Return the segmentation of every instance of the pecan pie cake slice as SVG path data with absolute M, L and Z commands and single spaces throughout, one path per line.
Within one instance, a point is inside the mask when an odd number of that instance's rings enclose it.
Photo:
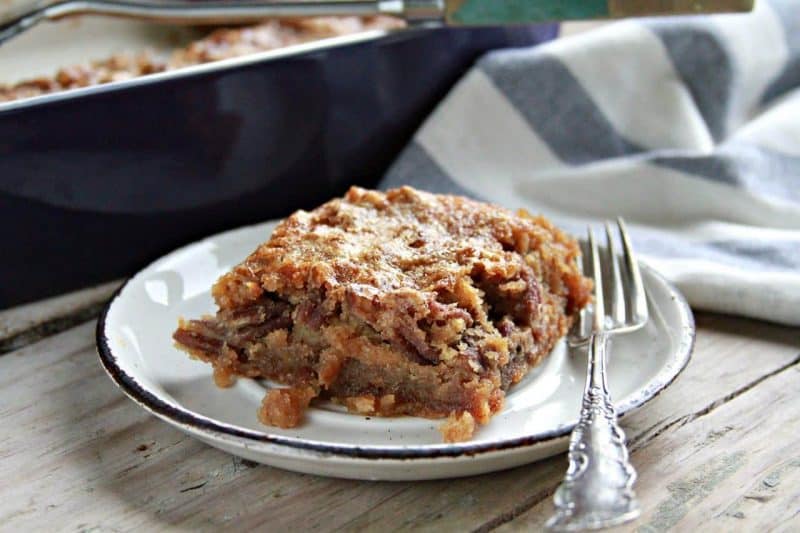
M 287 428 L 299 425 L 310 402 L 317 397 L 332 399 L 356 413 L 375 415 L 410 415 L 448 419 L 441 429 L 446 442 L 469 440 L 478 424 L 484 424 L 502 408 L 505 392 L 548 354 L 590 297 L 590 282 L 582 277 L 575 263 L 580 251 L 576 242 L 544 219 L 455 196 L 435 195 L 404 187 L 383 193 L 354 187 L 341 199 L 335 199 L 310 212 L 298 211 L 278 225 L 269 239 L 239 265 L 219 279 L 211 290 L 219 308 L 216 316 L 181 322 L 173 337 L 179 347 L 195 357 L 212 364 L 217 385 L 230 385 L 234 376 L 271 379 L 289 386 L 267 392 L 258 416 L 263 423 Z

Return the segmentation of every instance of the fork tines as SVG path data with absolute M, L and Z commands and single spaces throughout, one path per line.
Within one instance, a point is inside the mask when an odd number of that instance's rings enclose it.
M 605 221 L 606 244 L 601 254 L 592 227 L 588 227 L 587 252 L 584 262 L 586 275 L 591 277 L 595 285 L 593 310 L 590 324 L 585 323 L 581 325 L 580 330 L 583 335 L 593 332 L 604 331 L 619 332 L 638 328 L 648 320 L 648 313 L 646 296 L 639 268 L 625 223 L 621 217 L 616 219 L 617 232 L 614 231 L 612 223 Z M 614 233 L 618 233 L 623 255 L 618 255 L 616 251 L 617 245 Z M 582 322 L 586 322 L 586 318 L 582 316 Z

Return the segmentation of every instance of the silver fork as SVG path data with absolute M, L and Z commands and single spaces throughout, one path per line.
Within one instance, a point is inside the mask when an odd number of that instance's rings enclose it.
M 607 245 L 603 255 L 607 273 L 611 279 L 606 294 L 610 303 L 606 306 L 600 255 L 591 227 L 588 231 L 588 269 L 594 282 L 594 302 L 592 308 L 581 313 L 579 320 L 568 339 L 571 347 L 584 346 L 588 348 L 588 368 L 579 422 L 572 432 L 568 454 L 569 466 L 564 479 L 554 495 L 556 513 L 546 522 L 549 529 L 560 531 L 574 531 L 605 528 L 625 523 L 639 516 L 640 510 L 632 488 L 637 474 L 630 463 L 624 434 L 617 422 L 617 416 L 608 392 L 606 374 L 606 357 L 607 341 L 611 335 L 639 330 L 648 320 L 648 311 L 645 290 L 624 221 L 620 217 L 617 224 L 622 243 L 622 258 L 618 258 L 611 224 L 606 222 Z

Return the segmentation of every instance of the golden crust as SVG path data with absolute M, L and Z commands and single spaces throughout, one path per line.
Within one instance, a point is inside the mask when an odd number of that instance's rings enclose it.
M 270 239 L 230 273 L 222 277 L 212 290 L 217 302 L 224 309 L 257 298 L 264 290 L 300 296 L 310 290 L 339 291 L 350 289 L 365 300 L 392 294 L 404 295 L 404 299 L 428 301 L 437 293 L 445 291 L 452 294 L 477 313 L 481 314 L 475 293 L 469 290 L 474 272 L 479 271 L 483 277 L 507 280 L 501 290 L 510 293 L 525 289 L 526 285 L 518 276 L 528 268 L 548 274 L 547 282 L 555 291 L 569 299 L 568 307 L 574 308 L 585 302 L 588 293 L 574 263 L 579 253 L 576 242 L 544 219 L 455 196 L 435 195 L 404 187 L 383 193 L 352 187 L 343 199 L 332 200 L 312 212 L 297 211 L 275 229 Z

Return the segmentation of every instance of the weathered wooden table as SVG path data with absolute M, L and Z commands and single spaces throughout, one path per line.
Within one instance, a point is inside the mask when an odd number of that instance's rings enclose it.
M 95 353 L 93 316 L 113 289 L 111 284 L 89 291 L 0 313 L 0 531 L 67 530 L 96 531 L 184 529 L 214 530 L 228 527 L 238 530 L 416 530 L 539 530 L 552 509 L 551 498 L 565 468 L 565 455 L 515 469 L 471 478 L 430 482 L 359 482 L 296 474 L 240 460 L 192 439 L 146 413 L 124 396 L 106 376 Z M 624 531 L 800 531 L 800 329 L 700 313 L 694 358 L 675 383 L 645 407 L 623 420 L 630 439 L 633 461 L 640 474 L 638 489 L 644 516 Z

